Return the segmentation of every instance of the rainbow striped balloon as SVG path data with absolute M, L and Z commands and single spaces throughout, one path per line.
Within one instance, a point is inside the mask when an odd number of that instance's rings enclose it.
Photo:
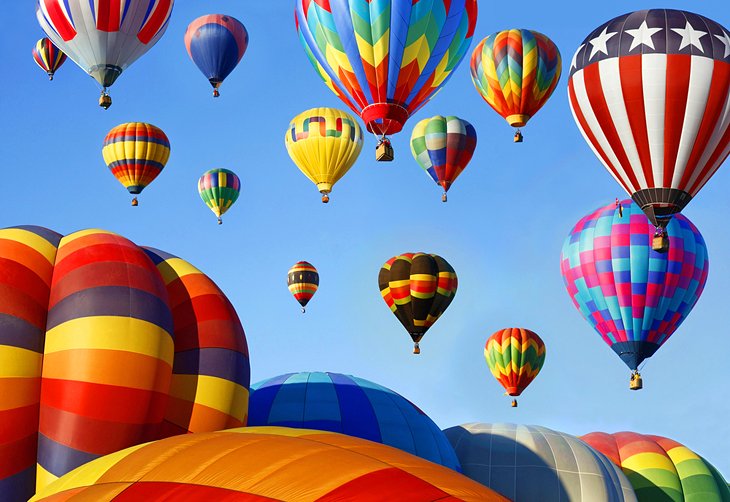
M 605 455 L 613 462 L 621 467 L 633 486 L 639 502 L 663 501 L 672 502 L 698 501 L 707 502 L 730 502 L 730 490 L 726 481 L 714 466 L 685 446 L 673 440 L 664 437 L 626 432 L 610 434 L 595 431 L 579 438 Z
M 135 122 L 122 124 L 112 129 L 105 138 L 102 153 L 107 166 L 120 183 L 133 195 L 140 194 L 162 171 L 170 157 L 170 142 L 164 132 L 156 126 L 146 123 Z M 133 197 L 132 205 L 137 205 L 137 198 Z
M 307 56 L 327 85 L 356 113 L 361 116 L 369 131 L 382 135 L 398 133 L 408 118 L 425 104 L 445 83 L 464 57 L 470 45 L 477 19 L 477 0 L 348 0 L 326 1 L 297 0 L 295 10 L 296 26 Z
M 519 396 L 538 374 L 544 364 L 546 353 L 545 345 L 539 336 L 531 330 L 522 328 L 508 328 L 497 331 L 487 340 L 484 351 L 484 355 L 490 370 L 493 375 L 505 389 L 507 394 L 511 396 Z
M 562 65 L 560 52 L 557 47 L 547 36 L 534 31 L 522 29 L 511 29 L 489 35 L 478 44 L 471 56 L 471 72 L 474 85 L 484 100 L 513 127 L 523 127 L 538 112 L 551 96 L 561 76 Z
M 306 312 L 306 306 L 318 289 L 319 283 L 319 275 L 317 269 L 307 261 L 299 261 L 289 269 L 287 279 L 288 288 L 290 292 L 302 307 L 302 313 Z
M 51 40 L 47 38 L 41 38 L 36 44 L 33 49 L 32 53 L 35 61 L 38 66 L 47 73 L 49 80 L 53 80 L 55 72 L 61 67 L 68 57 L 53 44 Z
M 390 309 L 410 335 L 414 343 L 414 354 L 420 354 L 419 342 L 431 326 L 435 323 L 448 307 L 454 298 L 458 285 L 458 281 L 455 271 L 447 261 L 438 255 L 421 253 L 404 253 L 388 260 L 381 268 L 378 279 L 381 295 Z
M 576 308 L 629 368 L 635 372 L 643 361 L 653 355 L 672 335 L 690 312 L 700 297 L 707 279 L 709 266 L 707 249 L 703 238 L 697 229 L 686 217 L 679 215 L 671 220 L 667 227 L 670 244 L 669 253 L 660 253 L 652 250 L 650 241 L 656 230 L 638 205 L 629 199 L 597 209 L 580 220 L 571 231 L 564 244 L 561 255 L 561 270 L 567 290 Z
M 213 212 L 217 216 L 218 224 L 222 224 L 222 215 L 227 212 L 239 197 L 241 186 L 240 180 L 236 174 L 228 169 L 211 169 L 204 173 L 200 178 L 198 182 L 198 191 L 201 198 L 204 202 Z
M 444 189 L 442 201 L 447 202 L 446 193 L 456 179 L 466 167 L 472 158 L 477 142 L 476 130 L 470 123 L 455 116 L 436 116 L 420 121 L 414 128 L 411 138 L 411 151 L 415 159 L 434 181 Z
M 123 237 L 103 230 L 84 230 L 64 237 L 42 227 L 16 227 L 0 231 L 0 396 L 0 498 L 11 501 L 28 499 L 36 490 L 90 460 L 133 445 L 171 435 L 246 425 L 250 376 L 246 337 L 232 306 L 212 281 L 186 262 L 162 252 L 142 249 Z

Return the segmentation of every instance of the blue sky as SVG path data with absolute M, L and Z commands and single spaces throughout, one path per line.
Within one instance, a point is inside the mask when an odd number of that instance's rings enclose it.
M 668 436 L 699 452 L 729 477 L 730 399 L 727 370 L 730 337 L 724 317 L 730 281 L 730 235 L 727 231 L 729 167 L 723 167 L 684 212 L 703 232 L 710 254 L 710 276 L 702 298 L 681 328 L 644 368 L 644 391 L 629 392 L 627 369 L 575 310 L 563 286 L 559 268 L 560 247 L 570 229 L 585 213 L 626 195 L 589 150 L 571 117 L 566 93 L 567 72 L 573 52 L 591 30 L 618 14 L 655 5 L 623 0 L 591 3 L 572 1 L 482 4 L 473 45 L 493 31 L 514 27 L 534 29 L 549 35 L 562 51 L 565 73 L 552 99 L 525 130 L 525 143 L 513 145 L 511 128 L 482 101 L 470 82 L 468 63 L 461 65 L 443 91 L 409 121 L 403 133 L 392 138 L 397 158 L 392 164 L 375 163 L 371 135 L 355 167 L 334 187 L 331 204 L 323 205 L 314 186 L 297 170 L 286 153 L 283 137 L 291 117 L 314 106 L 345 107 L 316 76 L 299 44 L 294 27 L 292 1 L 219 1 L 209 2 L 178 1 L 168 31 L 158 45 L 126 71 L 112 89 L 114 104 L 106 113 L 97 106 L 97 85 L 69 60 L 50 84 L 29 53 L 41 33 L 31 2 L 6 2 L 0 50 L 5 72 L 0 85 L 0 151 L 5 172 L 0 227 L 36 223 L 64 233 L 95 227 L 115 231 L 140 244 L 161 248 L 191 261 L 213 278 L 235 304 L 247 333 L 254 382 L 286 372 L 323 370 L 354 374 L 392 388 L 417 404 L 443 428 L 471 421 L 537 424 L 578 435 L 593 431 L 634 431 Z M 381 299 L 377 283 L 378 268 L 393 255 L 410 251 L 434 252 L 446 258 L 458 272 L 459 290 L 450 308 L 424 338 L 420 357 L 412 356 L 410 339 Z M 101 142 L 110 128 L 126 121 L 148 121 L 164 129 L 171 140 L 173 154 L 163 174 L 140 196 L 140 208 L 129 207 L 129 196 L 108 171 L 101 156 Z M 413 161 L 408 146 L 410 131 L 418 120 L 437 114 L 460 116 L 476 126 L 479 142 L 474 159 L 449 192 L 449 203 L 440 203 L 440 191 Z M 251 37 L 248 51 L 214 102 L 209 84 L 188 57 L 182 40 L 187 24 L 199 15 L 217 12 L 233 15 L 245 24 Z M 489 372 L 482 354 L 484 342 L 497 328 L 525 326 L 539 333 L 549 348 L 544 369 L 513 410 Z M 195 183 L 203 171 L 216 167 L 232 168 L 242 178 L 243 193 L 220 227 L 198 196 Z M 320 289 L 304 316 L 286 288 L 287 269 L 298 260 L 308 260 L 320 270 Z M 662 7 L 692 10 L 730 26 L 726 1 L 666 1 Z

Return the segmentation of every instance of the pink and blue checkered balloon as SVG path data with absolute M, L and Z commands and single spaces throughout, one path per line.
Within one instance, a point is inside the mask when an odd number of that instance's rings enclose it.
M 668 253 L 652 251 L 651 242 L 655 229 L 638 205 L 629 200 L 621 201 L 623 217 L 614 203 L 588 214 L 576 224 L 565 241 L 561 255 L 561 270 L 567 290 L 578 310 L 631 370 L 637 370 L 644 359 L 651 357 L 672 335 L 690 312 L 700 297 L 707 279 L 709 263 L 707 249 L 702 235 L 688 219 L 680 214 L 671 220 L 667 228 L 670 244 Z

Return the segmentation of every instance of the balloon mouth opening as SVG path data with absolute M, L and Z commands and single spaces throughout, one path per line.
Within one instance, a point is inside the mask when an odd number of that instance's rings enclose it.
M 507 395 L 514 397 L 518 396 L 521 394 L 521 390 L 517 387 L 507 387 L 506 390 Z
M 513 114 L 506 117 L 506 119 L 510 126 L 515 127 L 524 127 L 530 119 L 530 116 L 525 114 Z
M 361 113 L 361 117 L 365 123 L 368 131 L 380 135 L 390 135 L 400 132 L 409 117 L 409 113 L 407 109 L 399 105 L 391 103 L 375 103 L 364 108 Z
M 126 188 L 130 194 L 136 195 L 140 194 L 143 188 L 144 187 L 138 186 L 131 186 Z

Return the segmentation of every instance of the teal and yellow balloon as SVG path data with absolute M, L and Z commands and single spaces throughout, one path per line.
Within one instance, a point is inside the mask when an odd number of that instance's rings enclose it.
M 236 174 L 230 170 L 218 168 L 205 172 L 200 178 L 198 182 L 198 189 L 200 197 L 217 217 L 218 225 L 222 224 L 222 215 L 227 212 L 239 197 L 241 185 L 240 180 Z

